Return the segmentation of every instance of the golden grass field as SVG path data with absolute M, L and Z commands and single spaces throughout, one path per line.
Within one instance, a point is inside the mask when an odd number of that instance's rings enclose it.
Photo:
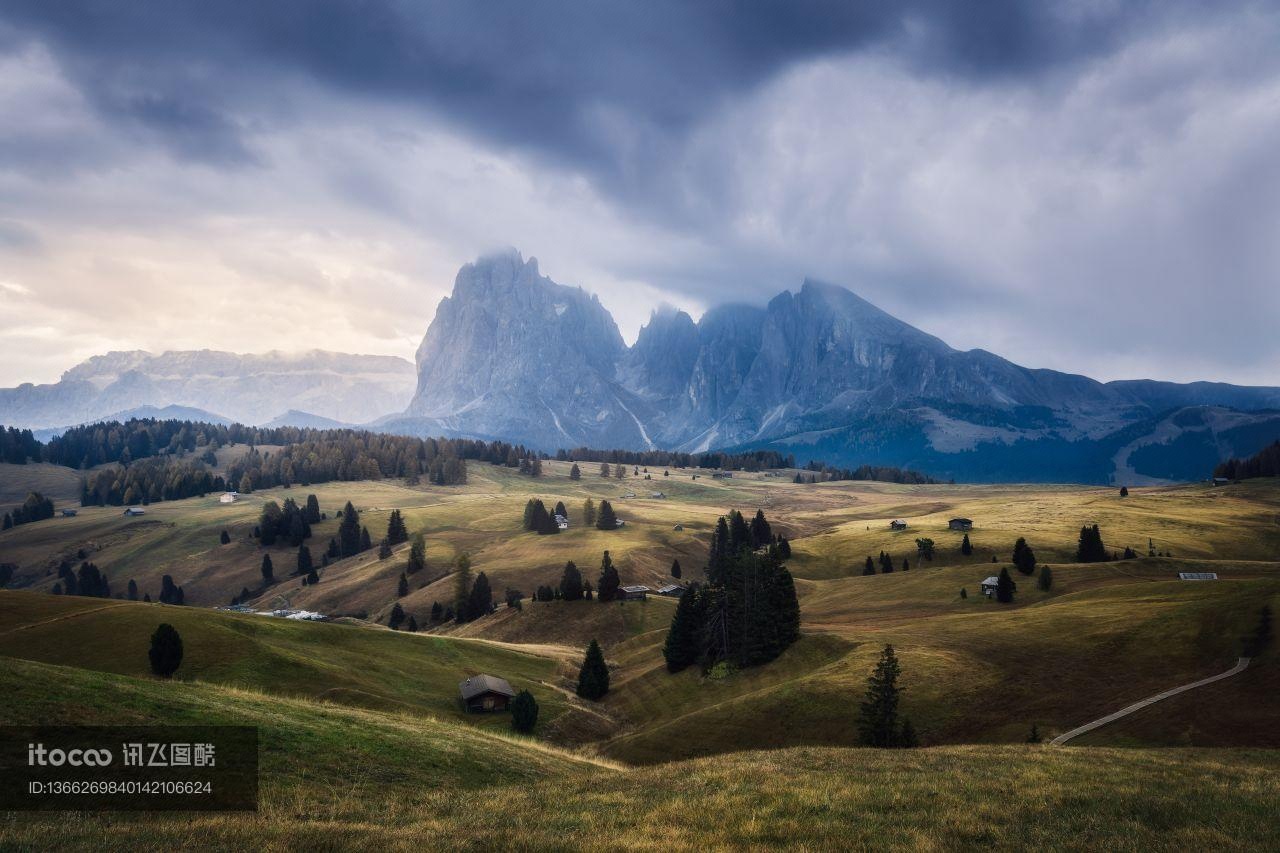
M 569 480 L 567 463 L 549 462 L 541 479 L 474 462 L 464 488 L 411 487 L 389 480 L 262 491 L 228 506 L 211 497 L 151 505 L 143 518 L 125 519 L 118 508 L 95 508 L 0 533 L 0 562 L 16 563 L 27 590 L 0 594 L 0 663 L 44 686 L 0 698 L 0 710 L 16 720 L 62 708 L 65 719 L 87 721 L 162 692 L 197 704 L 181 718 L 195 720 L 220 701 L 292 708 L 346 732 L 353 718 L 397 730 L 435 726 L 497 738 L 506 719 L 459 714 L 456 681 L 476 671 L 490 671 L 534 692 L 543 708 L 535 741 L 504 739 L 489 751 L 554 757 L 558 771 L 535 769 L 536 786 L 477 776 L 470 799 L 382 777 L 349 796 L 305 806 L 290 770 L 272 771 L 260 819 L 197 821 L 220 843 L 289 846 L 294 833 L 323 846 L 409 847 L 462 832 L 478 847 L 613 846 L 637 848 L 780 843 L 857 846 L 1246 847 L 1274 847 L 1280 676 L 1273 649 L 1235 677 L 1150 708 L 1058 749 L 1023 744 L 1033 723 L 1046 739 L 1151 694 L 1229 668 L 1264 603 L 1280 604 L 1280 483 L 1260 479 L 1218 488 L 1200 484 L 1117 491 L 1077 486 L 904 486 L 876 483 L 793 484 L 788 473 L 716 479 L 681 469 L 605 481 L 587 464 L 581 482 Z M 677 557 L 687 581 L 700 578 L 708 533 L 721 513 L 758 508 L 792 541 L 803 635 L 777 662 L 722 679 L 665 672 L 660 650 L 675 602 L 526 602 L 463 626 L 445 625 L 415 636 L 381 627 L 396 600 L 425 627 L 432 603 L 453 598 L 452 561 L 465 550 L 496 591 L 555 583 L 569 558 L 594 582 L 603 550 L 609 549 L 625 583 L 660 585 Z M 249 536 L 264 501 L 316 494 L 331 519 L 316 526 L 310 546 L 317 557 L 336 529 L 335 511 L 351 499 L 377 541 L 393 507 L 428 538 L 428 566 L 402 600 L 395 595 L 408 547 L 381 561 L 374 551 L 330 565 L 314 587 L 290 577 L 292 549 L 271 548 L 278 584 L 260 590 L 262 550 Z M 47 596 L 57 564 L 82 550 L 108 573 L 117 594 L 131 578 L 154 596 L 165 573 L 184 587 L 188 604 L 216 607 L 247 586 L 259 608 L 287 598 L 293 607 L 349 616 L 332 625 L 157 605 Z M 903 665 L 904 707 L 928 749 L 888 754 L 856 750 L 855 712 L 873 663 L 886 642 L 896 645 Z M 18 843 L 105 837 L 179 844 L 196 830 L 179 822 L 87 818 L 83 824 L 21 823 Z M 575 523 L 584 498 L 610 499 L 627 527 L 605 533 L 576 524 L 559 536 L 536 536 L 519 528 L 524 502 L 564 500 Z M 1006 566 L 1018 536 L 1025 536 L 1055 578 L 1048 593 L 1020 573 L 1015 603 L 1004 606 L 979 595 L 980 580 Z M 145 639 L 160 620 L 177 624 L 190 649 L 175 684 L 158 684 L 146 674 Z M 598 638 L 611 668 L 612 690 L 599 704 L 571 695 L 582 647 Z M 1108 548 L 1165 555 L 1093 565 L 1072 564 L 1079 527 L 1099 523 Z M 945 521 L 955 515 L 974 519 L 973 555 L 965 558 Z M 910 571 L 862 577 L 863 561 L 884 549 Z M 1176 807 L 1178 798 L 1204 798 L 1221 818 L 1206 823 Z M 1179 582 L 1179 571 L 1217 571 L 1217 582 Z M 502 819 L 470 827 L 466 803 Z M 935 539 L 935 559 L 917 559 L 915 537 Z M 94 691 L 104 698 L 78 705 L 65 697 Z M 888 529 L 893 518 L 908 520 L 906 532 Z

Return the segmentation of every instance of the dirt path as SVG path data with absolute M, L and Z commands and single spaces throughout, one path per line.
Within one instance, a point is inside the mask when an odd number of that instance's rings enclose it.
M 1120 710 L 1058 736 L 1051 741 L 1050 745 L 1062 745 L 1068 741 L 1163 700 L 1190 690 L 1234 676 L 1247 668 L 1251 658 L 1241 657 L 1233 668 L 1219 674 L 1171 689 L 1139 701 Z
M 37 622 L 29 623 L 10 628 L 0 632 L 0 636 L 31 629 L 67 620 L 79 618 L 106 610 L 118 608 L 125 605 L 121 603 L 108 605 L 64 614 L 48 619 Z

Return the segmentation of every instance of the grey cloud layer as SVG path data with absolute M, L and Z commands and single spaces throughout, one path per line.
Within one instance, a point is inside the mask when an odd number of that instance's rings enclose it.
M 310 329 L 282 330 L 254 317 L 214 318 L 212 347 L 243 339 L 306 347 L 306 331 L 358 345 L 362 333 L 402 347 L 424 326 L 455 265 L 486 246 L 514 242 L 558 278 L 595 288 L 630 330 L 662 296 L 693 309 L 728 299 L 760 300 L 812 273 L 842 283 L 960 346 L 983 346 L 1023 362 L 1098 374 L 1279 382 L 1280 345 L 1264 334 L 1280 313 L 1275 280 L 1280 158 L 1264 140 L 1276 138 L 1276 9 L 1269 4 L 956 2 L 860 3 L 451 3 L 329 2 L 103 4 L 10 1 L 0 11 L 0 53 L 20 75 L 0 95 L 0 254 L 50 328 L 86 329 L 51 293 L 153 274 L 137 287 L 202 288 L 249 296 L 264 281 L 288 282 L 299 300 L 326 299 Z M 353 287 L 381 292 L 368 316 L 351 317 L 337 301 Z M 154 346 L 122 316 L 92 337 Z M 1204 321 L 1222 303 L 1251 306 L 1225 325 Z M 201 268 L 184 274 L 185 243 L 199 243 Z M 0 348 L 24 334 L 0 325 Z

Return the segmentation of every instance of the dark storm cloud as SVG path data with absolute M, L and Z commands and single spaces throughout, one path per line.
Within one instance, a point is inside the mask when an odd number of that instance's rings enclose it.
M 934 73 L 990 77 L 1037 72 L 1109 49 L 1155 14 L 1147 4 L 1057 4 L 1003 0 L 984 2 L 582 2 L 401 3 L 358 0 L 122 3 L 15 0 L 0 11 L 11 32 L 25 33 L 47 43 L 101 111 L 147 127 L 183 157 L 231 162 L 251 160 L 234 116 L 271 102 L 273 84 L 299 74 L 340 90 L 417 103 L 503 145 L 530 149 L 593 172 L 618 189 L 642 174 L 628 159 L 661 156 L 668 139 L 687 130 L 725 99 L 757 85 L 789 65 L 819 56 L 866 49 L 887 49 Z M 620 145 L 616 134 L 636 137 L 636 146 Z M 1169 3 L 1159 5 L 1161 17 L 1174 14 Z

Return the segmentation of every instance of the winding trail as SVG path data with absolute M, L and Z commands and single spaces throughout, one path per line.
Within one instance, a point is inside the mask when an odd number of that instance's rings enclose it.
M 1176 687 L 1142 700 L 1113 713 L 1062 734 L 1050 741 L 1050 745 L 1062 745 L 1073 739 L 1158 702 L 1171 697 L 1233 676 L 1246 669 L 1251 659 L 1247 657 L 1240 657 L 1234 667 L 1226 671 L 1195 682 Z

